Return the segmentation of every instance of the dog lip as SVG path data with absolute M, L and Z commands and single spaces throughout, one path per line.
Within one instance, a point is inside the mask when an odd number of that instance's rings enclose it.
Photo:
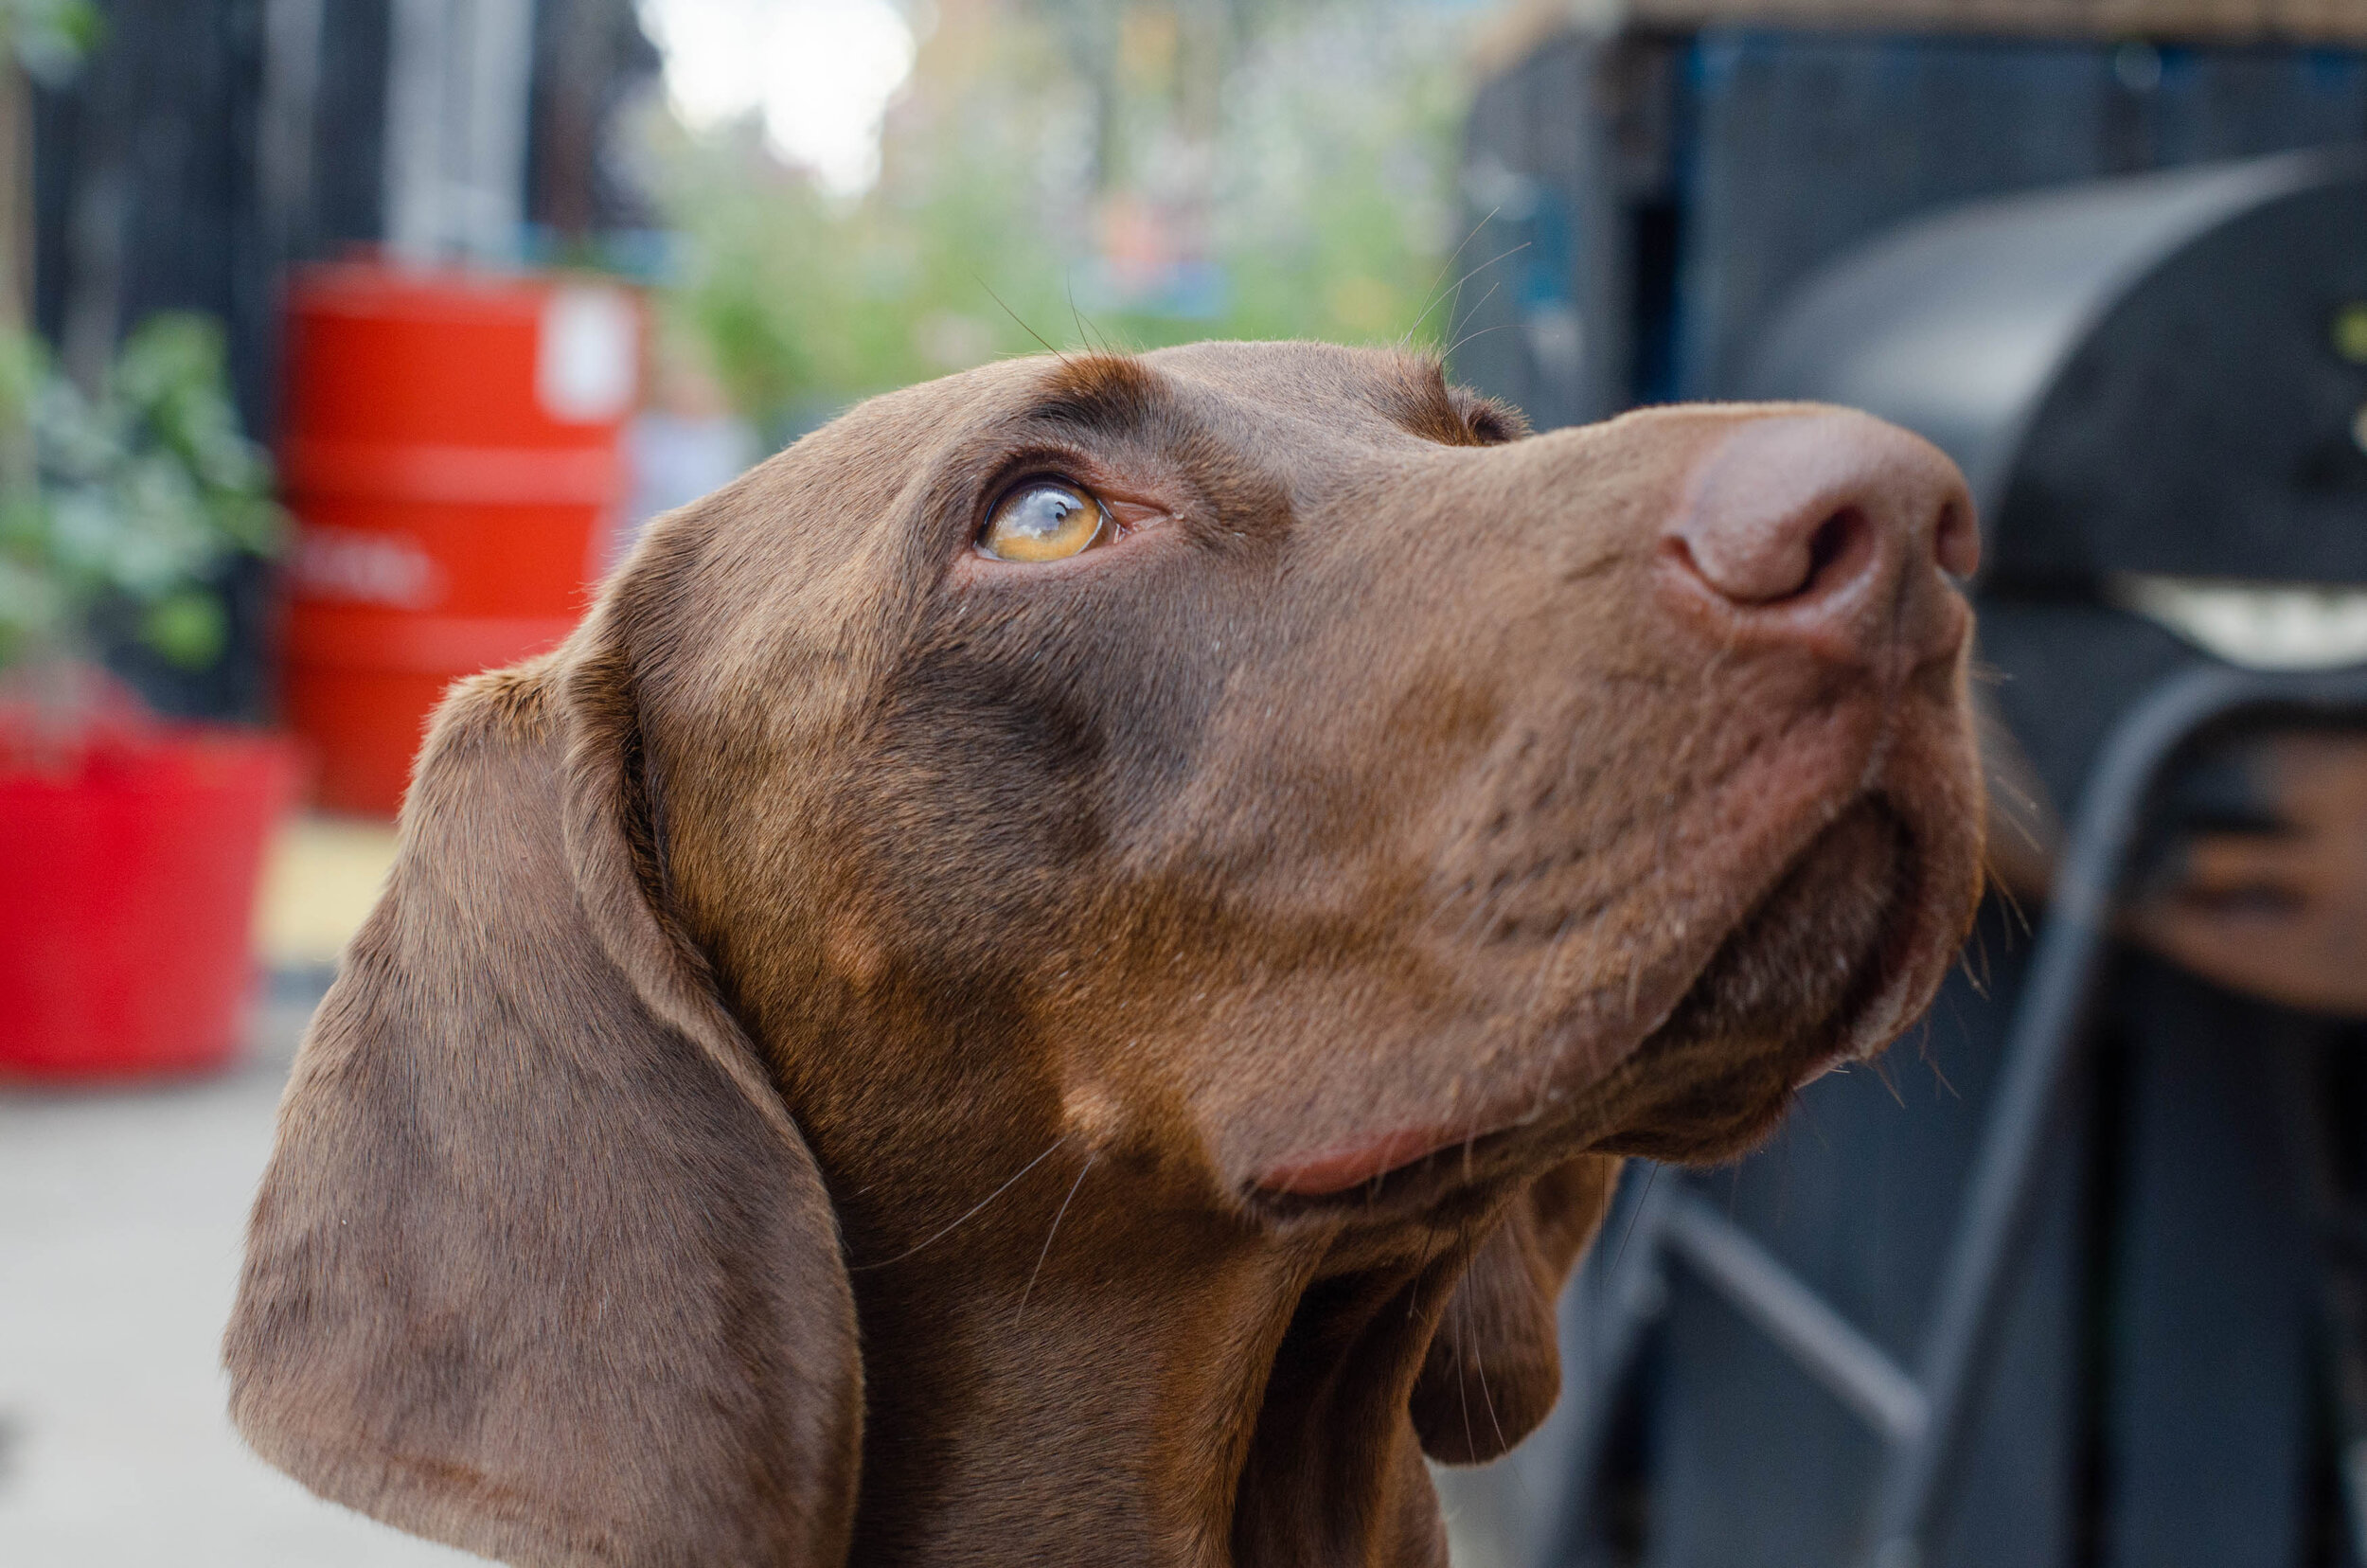
M 1468 1131 L 1434 1124 L 1403 1127 L 1373 1138 L 1330 1147 L 1290 1159 L 1269 1168 L 1255 1180 L 1255 1186 L 1269 1193 L 1313 1198 L 1334 1196 L 1418 1163 L 1442 1150 L 1468 1141 Z

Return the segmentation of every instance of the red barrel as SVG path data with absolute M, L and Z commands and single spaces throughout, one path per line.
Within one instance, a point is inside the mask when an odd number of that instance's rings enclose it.
M 290 566 L 284 695 L 289 722 L 319 750 L 317 799 L 332 809 L 390 815 L 399 806 L 427 715 L 453 679 L 547 650 L 571 630 L 603 564 L 613 515 L 627 492 L 620 430 L 638 394 L 640 317 L 633 296 L 605 282 L 410 271 L 346 263 L 299 271 L 291 286 L 281 481 L 298 529 Z

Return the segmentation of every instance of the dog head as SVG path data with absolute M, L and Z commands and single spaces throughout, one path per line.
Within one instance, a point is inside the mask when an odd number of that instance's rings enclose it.
M 462 687 L 438 718 L 406 809 L 404 857 L 298 1060 L 229 1344 L 238 1418 L 261 1450 L 321 1490 L 411 1528 L 525 1562 L 834 1561 L 859 1527 L 913 1544 L 934 1496 L 1030 1481 L 960 1452 L 965 1424 L 1014 1418 L 1004 1361 L 1076 1329 L 1121 1344 L 1199 1311 L 1248 1374 L 1201 1385 L 1164 1363 L 1139 1377 L 1238 1438 L 1157 1527 L 1257 1544 L 1255 1469 L 1297 1473 L 1312 1425 L 1369 1406 L 1445 1457 L 1484 1457 L 1532 1426 L 1554 1398 L 1551 1297 L 1606 1198 L 1613 1154 L 1717 1158 L 1762 1135 L 1805 1078 L 1885 1043 L 1927 1003 L 1970 916 L 1982 821 L 1963 690 L 1973 526 L 1960 479 L 1930 447 L 1861 416 L 1795 405 L 1664 409 L 1537 438 L 1415 357 L 1303 345 L 1207 345 L 1149 354 L 1012 361 L 872 401 L 703 503 L 660 522 L 558 654 Z M 1413 1327 L 1357 1399 L 1273 1367 L 1401 1297 Z M 1450 1418 L 1464 1364 L 1495 1368 L 1489 1435 Z M 1373 1463 L 1401 1473 L 1412 1449 L 1375 1440 Z

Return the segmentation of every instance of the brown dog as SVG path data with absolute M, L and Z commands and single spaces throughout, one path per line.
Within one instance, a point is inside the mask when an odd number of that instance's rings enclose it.
M 1862 416 L 1797 406 L 1665 409 L 1534 438 L 1419 358 L 1305 345 L 1208 345 L 1150 354 L 1008 362 L 873 401 L 652 531 L 562 650 L 460 688 L 437 719 L 405 811 L 403 857 L 311 1030 L 287 1097 L 227 1347 L 236 1420 L 260 1452 L 322 1493 L 408 1529 L 525 1564 L 1405 1563 L 1444 1556 L 1422 1456 L 1487 1458 L 1531 1429 L 1557 1396 L 1553 1298 L 1599 1218 L 1620 1153 L 1714 1158 L 1758 1138 L 1803 1078 L 1886 1042 L 1924 1006 L 1969 918 L 1982 816 L 1963 689 L 1973 527 L 1958 475 L 1931 447 Z

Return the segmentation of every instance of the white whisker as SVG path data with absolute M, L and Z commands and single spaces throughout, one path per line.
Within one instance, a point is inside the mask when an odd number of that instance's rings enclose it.
M 1089 1155 L 1056 1215 L 1035 1265 L 1023 1289 L 1011 1326 L 1014 1330 L 1018 1327 L 1034 1284 L 1039 1276 L 1059 1225 L 1067 1209 L 1093 1166 L 1095 1156 Z
M 985 1198 L 936 1232 L 895 1256 L 873 1263 L 851 1266 L 849 1272 L 867 1272 L 900 1262 L 940 1239 L 982 1210 L 1067 1142 L 1070 1135 L 1064 1134 Z

